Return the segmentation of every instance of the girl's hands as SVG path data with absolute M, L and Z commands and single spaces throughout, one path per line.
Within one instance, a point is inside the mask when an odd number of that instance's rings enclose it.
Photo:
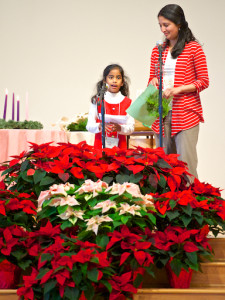
M 116 123 L 106 123 L 105 126 L 106 131 L 109 133 L 121 131 L 121 125 L 120 125 Z

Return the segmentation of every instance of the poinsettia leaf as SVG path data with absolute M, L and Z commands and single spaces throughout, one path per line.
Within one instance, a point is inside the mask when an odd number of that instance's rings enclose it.
M 93 269 L 87 271 L 87 275 L 88 279 L 89 279 L 94 282 L 98 282 L 98 276 L 99 272 L 97 268 L 93 268 Z
M 191 216 L 183 215 L 182 214 L 181 219 L 185 227 L 187 227 L 192 220 L 192 217 Z
M 77 217 L 73 216 L 69 218 L 69 221 L 74 225 L 75 225 L 78 219 Z
M 24 257 L 26 253 L 21 249 L 11 252 L 11 255 L 17 258 L 17 260 L 22 260 L 20 259 Z
M 167 187 L 166 186 L 166 181 L 165 177 L 161 174 L 160 175 L 160 180 L 158 181 L 158 185 L 163 188 Z
M 156 218 L 152 213 L 148 213 L 147 216 L 151 222 L 155 225 L 156 223 Z
M 47 177 L 42 178 L 40 182 L 41 187 L 43 185 L 51 185 L 54 181 L 55 183 L 55 179 L 49 176 L 45 176 Z
M 141 274 L 137 274 L 137 275 L 134 281 L 134 287 L 136 288 L 140 287 L 141 284 L 143 280 L 143 276 Z
M 69 299 L 78 300 L 80 295 L 79 294 L 80 292 L 78 288 L 74 287 L 65 286 L 67 287 L 65 287 L 64 296 L 67 297 Z
M 157 188 L 158 180 L 157 176 L 154 174 L 150 174 L 148 178 L 149 178 L 149 182 L 152 187 L 156 189 Z
M 50 292 L 50 291 L 54 289 L 57 283 L 58 282 L 54 279 L 50 279 L 52 280 L 48 280 L 44 285 L 44 294 L 46 294 Z
M 201 226 L 202 224 L 204 219 L 203 215 L 196 215 L 194 216 L 197 221 Z
M 60 227 L 62 230 L 66 230 L 64 229 L 69 228 L 73 226 L 73 225 L 70 221 L 66 220 L 68 221 L 64 221 L 61 225 Z
M 170 263 L 171 268 L 178 277 L 181 271 L 182 266 L 181 265 L 181 261 L 178 259 L 174 258 Z
M 85 296 L 87 300 L 92 300 L 94 296 L 95 292 L 95 291 L 94 287 L 90 284 L 86 284 L 87 286 L 85 290 L 84 291 Z
M 125 224 L 127 223 L 130 218 L 130 216 L 122 216 L 121 219 L 122 223 Z
M 40 182 L 42 178 L 44 178 L 46 175 L 46 171 L 39 170 L 35 170 L 35 172 L 33 176 L 34 182 L 36 184 Z
M 99 246 L 104 248 L 109 242 L 109 237 L 105 235 L 104 236 L 98 235 L 97 234 L 96 240 L 96 244 Z
M 27 176 L 27 175 L 26 171 L 24 171 L 20 173 L 21 176 L 23 180 L 29 183 L 33 183 L 33 178 L 31 176 Z
M 41 279 L 44 275 L 50 271 L 50 269 L 48 268 L 43 268 L 39 270 L 39 273 L 36 277 L 36 279 Z
M 55 255 L 48 253 L 43 253 L 41 256 L 41 262 L 47 261 L 51 261 L 51 258 Z
M 125 182 L 130 182 L 130 176 L 125 174 L 118 174 L 116 177 L 116 182 L 122 184 Z
M 1 175 L 2 176 L 7 174 L 13 171 L 15 169 L 13 168 L 8 168 L 2 172 Z
M 191 264 L 196 265 L 198 261 L 197 252 L 187 252 L 185 253 Z
M 110 293 L 112 292 L 112 287 L 110 283 L 106 280 L 101 280 L 100 282 L 107 288 Z
M 77 287 L 79 285 L 82 279 L 82 273 L 76 270 L 73 270 L 72 277 L 72 278 L 74 281 Z
M 21 269 L 26 270 L 32 263 L 32 261 L 30 260 L 21 260 L 23 261 L 18 261 L 18 265 Z
M 22 162 L 20 169 L 21 172 L 24 172 L 27 168 L 29 164 L 29 162 L 30 161 L 26 160 Z
M 104 176 L 102 180 L 103 181 L 109 184 L 113 181 L 113 177 L 108 176 Z
M 62 205 L 64 206 L 59 206 L 58 205 L 57 210 L 59 214 L 63 214 L 68 208 L 68 205 Z
M 181 206 L 182 210 L 188 215 L 191 216 L 192 214 L 193 209 L 192 208 L 188 202 L 188 205 L 186 206 Z
M 168 164 L 165 160 L 161 159 L 159 159 L 156 164 L 157 164 L 157 166 L 164 169 L 164 168 L 171 169 L 172 167 L 172 166 Z
M 141 173 L 137 173 L 135 174 L 131 174 L 130 177 L 130 182 L 133 183 L 138 184 L 143 177 L 143 174 Z
M 179 211 L 175 210 L 176 211 L 167 211 L 166 213 L 170 221 L 178 217 L 179 215 L 180 217 L 180 215 Z
M 171 200 L 170 199 L 169 204 L 171 208 L 171 209 L 175 208 L 175 207 L 177 204 L 175 200 Z
M 58 173 L 58 176 L 64 183 L 67 182 L 70 176 L 69 173 Z
M 138 218 L 139 219 L 134 219 L 134 223 L 138 225 L 140 226 L 138 227 L 145 228 L 146 227 L 146 223 L 144 219 Z

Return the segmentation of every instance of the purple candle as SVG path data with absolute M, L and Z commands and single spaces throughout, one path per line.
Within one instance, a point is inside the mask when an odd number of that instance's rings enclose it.
M 19 108 L 20 104 L 19 97 L 17 97 L 17 121 L 19 121 Z
M 14 120 L 14 105 L 15 107 L 14 98 L 14 94 L 13 92 L 12 105 L 12 120 Z
M 5 121 L 6 118 L 7 104 L 8 91 L 6 88 L 5 95 L 5 102 L 4 109 L 3 118 Z

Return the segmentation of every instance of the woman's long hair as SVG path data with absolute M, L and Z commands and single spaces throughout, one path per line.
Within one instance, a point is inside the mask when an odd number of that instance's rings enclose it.
M 173 48 L 171 54 L 173 58 L 177 58 L 182 52 L 185 46 L 185 44 L 190 42 L 191 41 L 196 41 L 196 39 L 192 33 L 192 32 L 188 26 L 188 22 L 186 21 L 185 16 L 183 10 L 179 5 L 174 4 L 170 4 L 163 7 L 158 14 L 158 17 L 162 16 L 167 19 L 180 26 L 179 29 L 178 38 L 177 42 Z M 166 39 L 166 42 L 165 47 L 169 44 L 169 40 Z
M 106 81 L 106 78 L 110 71 L 114 69 L 118 69 L 120 72 L 122 77 L 123 85 L 122 87 L 121 85 L 120 92 L 125 96 L 129 96 L 129 86 L 128 84 L 129 80 L 127 76 L 125 74 L 123 69 L 120 65 L 116 64 L 111 64 L 106 67 L 103 72 L 103 76 L 101 80 L 97 83 L 96 88 L 97 91 L 95 95 L 91 98 L 91 102 L 95 104 L 97 99 L 104 82 Z

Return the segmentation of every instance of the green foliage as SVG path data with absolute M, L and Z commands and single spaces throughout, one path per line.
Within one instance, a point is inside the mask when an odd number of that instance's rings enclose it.
M 0 119 L 0 129 L 43 129 L 43 125 L 40 122 L 36 121 L 26 121 L 28 120 L 22 121 L 15 121 L 11 120 L 7 121 L 3 119 Z
M 159 105 L 159 92 L 158 90 L 148 98 L 146 99 L 147 105 L 147 109 L 151 116 L 155 116 L 157 118 L 159 117 L 159 113 L 158 109 Z M 171 98 L 168 99 L 164 98 L 162 99 L 163 113 L 163 119 L 168 113 L 170 109 L 171 111 L 171 105 L 170 107 L 171 99 Z
M 72 131 L 87 131 L 86 127 L 88 119 L 84 117 L 83 117 L 79 119 L 75 122 L 70 123 L 67 127 L 67 130 Z

